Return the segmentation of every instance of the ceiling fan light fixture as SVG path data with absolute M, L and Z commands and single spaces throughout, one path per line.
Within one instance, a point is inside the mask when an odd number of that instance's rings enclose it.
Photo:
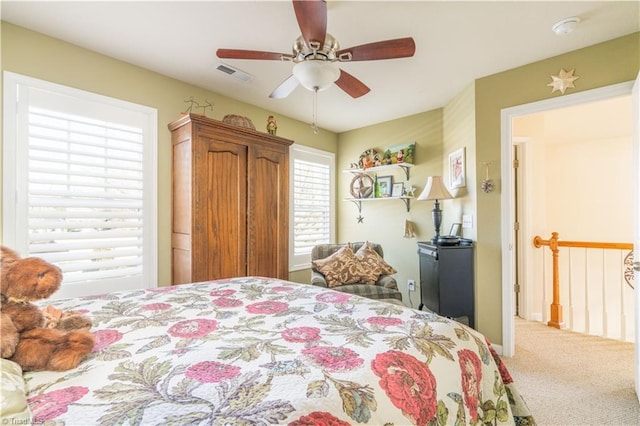
M 313 91 L 323 91 L 330 87 L 340 76 L 340 70 L 334 63 L 322 60 L 308 60 L 295 65 L 293 69 L 293 74 L 301 85 L 308 90 Z

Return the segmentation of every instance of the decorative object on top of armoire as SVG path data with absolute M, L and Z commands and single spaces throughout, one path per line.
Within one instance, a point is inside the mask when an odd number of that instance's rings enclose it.
M 293 141 L 193 114 L 189 114 L 169 124 L 172 137 L 172 283 L 175 284 L 250 275 L 288 279 L 289 170 L 289 147 Z
M 269 117 L 268 115 L 268 120 L 266 128 L 268 133 L 271 135 L 276 135 L 277 129 L 277 124 L 274 116 L 270 115 Z
M 206 100 L 205 99 L 206 104 L 202 105 L 191 96 L 190 98 L 184 101 L 184 102 L 190 105 L 188 107 L 184 113 L 182 114 L 189 114 L 193 112 L 192 109 L 202 109 L 202 115 L 206 117 L 206 110 L 208 109 L 213 110 L 213 105 L 210 101 Z
M 233 114 L 228 114 L 224 116 L 222 121 L 225 123 L 236 126 L 253 130 L 257 130 L 251 120 L 247 117 L 237 115 Z

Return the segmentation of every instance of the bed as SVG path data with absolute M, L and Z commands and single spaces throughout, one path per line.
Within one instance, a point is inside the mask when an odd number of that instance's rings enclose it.
M 504 366 L 483 335 L 459 323 L 431 313 L 309 285 L 259 277 L 244 277 L 56 301 L 56 307 L 84 312 L 93 319 L 96 348 L 76 369 L 64 372 L 29 372 L 24 374 L 27 400 L 35 423 L 78 425 L 100 424 L 165 425 L 203 424 L 256 425 L 356 425 L 529 424 L 535 423 Z

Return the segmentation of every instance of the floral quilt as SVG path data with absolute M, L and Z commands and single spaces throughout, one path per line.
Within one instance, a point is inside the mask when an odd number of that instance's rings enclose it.
M 535 424 L 504 366 L 483 335 L 457 322 L 429 313 L 314 286 L 254 276 L 56 301 L 56 307 L 84 312 L 93 319 L 96 348 L 76 369 L 64 372 L 25 372 L 28 401 L 36 423 L 76 425 L 273 425 L 347 425 L 351 424 L 396 425 Z

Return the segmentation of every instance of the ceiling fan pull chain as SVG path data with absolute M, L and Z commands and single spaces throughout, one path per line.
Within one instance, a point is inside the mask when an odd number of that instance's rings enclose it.
M 318 134 L 317 117 L 317 96 L 318 88 L 314 86 L 313 95 L 313 108 L 312 127 L 311 125 L 314 134 Z

